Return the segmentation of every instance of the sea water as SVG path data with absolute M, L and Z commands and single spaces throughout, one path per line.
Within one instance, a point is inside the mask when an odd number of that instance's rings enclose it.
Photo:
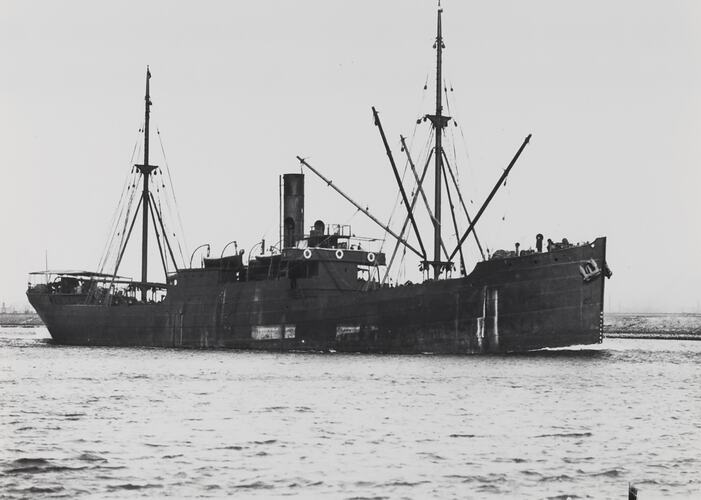
M 701 498 L 701 341 L 606 339 L 602 345 L 503 356 L 373 355 L 322 353 L 317 354 L 165 349 L 69 347 L 52 344 L 45 329 L 4 329 L 0 330 L 0 498 L 262 497 L 406 498 L 625 498 L 630 482 L 639 489 L 639 498 Z

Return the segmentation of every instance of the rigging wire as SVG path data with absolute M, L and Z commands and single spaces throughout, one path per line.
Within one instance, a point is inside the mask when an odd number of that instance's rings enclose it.
M 386 224 L 387 227 L 391 227 L 391 223 L 393 218 L 396 213 L 398 206 L 402 204 L 400 201 L 401 194 L 398 189 L 395 199 L 392 210 L 391 209 L 390 215 Z M 380 248 L 380 252 L 382 252 L 385 243 L 387 239 L 387 234 L 385 231 Z M 404 170 L 401 177 L 401 181 L 403 182 L 406 173 L 407 165 L 405 164 Z
M 112 240 L 108 249 L 107 255 L 105 256 L 105 260 L 103 263 L 103 267 L 100 272 L 102 272 L 109 259 L 112 255 L 116 249 L 117 245 L 116 239 L 120 234 L 119 227 L 121 220 L 125 213 L 127 209 L 131 199 L 131 185 L 135 182 L 135 178 L 133 174 L 132 174 L 124 194 L 128 194 L 128 197 L 122 205 L 119 214 L 118 218 L 112 230 Z
M 111 230 L 98 265 L 98 272 L 103 273 L 115 255 L 114 274 L 118 272 L 119 261 L 128 243 L 127 229 L 135 216 L 140 207 L 134 207 L 137 196 L 141 200 L 140 192 L 143 180 L 141 173 L 135 165 L 135 158 L 140 157 L 143 144 L 142 136 L 144 128 L 143 122 L 139 129 L 130 160 L 131 168 L 125 179 L 117 205 L 113 213 L 109 226 Z M 175 219 L 181 233 L 185 234 L 170 171 L 160 132 L 157 128 L 157 133 L 166 168 L 168 179 L 168 187 L 161 168 L 157 167 L 150 178 L 150 191 L 152 196 L 153 208 L 158 211 L 161 228 L 154 219 L 154 230 L 159 243 L 159 252 L 164 263 L 164 269 L 167 276 L 169 268 L 167 264 L 169 260 L 161 246 L 160 235 L 164 238 L 163 244 L 167 245 L 168 234 L 172 234 L 176 241 L 181 260 L 185 263 L 185 253 L 175 232 L 171 230 L 171 219 Z M 164 204 L 167 208 L 168 216 L 164 217 Z M 177 268 L 177 263 L 173 261 L 173 265 Z M 170 203 L 171 194 L 174 202 Z M 176 217 L 171 216 L 175 212 Z
M 179 225 L 179 229 L 185 250 L 187 253 L 187 242 L 185 236 L 185 232 L 175 192 L 171 174 L 164 147 L 160 130 L 157 126 L 157 134 L 165 165 L 170 189 L 170 193 L 172 196 L 178 223 Z M 180 242 L 180 238 L 176 238 L 176 243 L 177 243 L 180 255 L 183 260 L 183 268 L 185 265 L 185 257 Z M 173 233 L 173 234 L 175 238 L 175 233 Z M 166 202 L 168 205 L 168 200 Z
M 127 187 L 127 191 L 131 190 L 129 196 L 129 200 L 124 206 L 123 212 L 124 216 L 124 224 L 120 233 L 119 226 L 116 229 L 115 236 L 121 236 L 118 246 L 114 247 L 117 251 L 114 267 L 114 274 L 116 275 L 119 262 L 119 256 L 123 253 L 123 249 L 128 242 L 126 239 L 127 235 L 125 230 L 129 223 L 131 211 L 133 207 L 135 195 L 141 184 L 137 167 L 132 166 L 132 171 L 131 182 Z M 139 145 L 136 156 L 136 157 L 140 156 L 141 150 L 141 142 Z M 105 262 L 100 272 L 104 272 L 104 266 L 108 263 Z M 142 132 L 142 127 L 138 132 Z
M 118 230 L 122 216 L 126 207 L 124 203 L 125 199 L 125 194 L 129 192 L 131 187 L 135 181 L 135 176 L 134 159 L 137 154 L 137 149 L 139 145 L 139 141 L 137 137 L 130 160 L 131 169 L 125 178 L 125 182 L 120 193 L 120 197 L 109 226 L 110 230 L 108 238 L 100 260 L 98 264 L 98 273 L 103 271 L 114 249 L 114 245 L 115 239 L 118 234 Z
M 424 104 L 427 93 L 428 83 L 430 71 L 426 71 L 425 82 L 421 91 L 418 106 L 419 110 L 423 109 Z M 387 227 L 391 227 L 391 223 L 396 213 L 397 208 L 400 203 L 400 198 L 401 194 L 398 190 L 390 215 L 387 222 Z M 415 122 L 409 142 L 409 149 L 412 150 L 418 127 L 421 122 L 421 118 Z M 401 182 L 403 183 L 407 173 L 409 165 L 408 159 L 405 158 L 403 172 L 401 176 Z M 380 252 L 383 251 L 387 238 L 387 234 L 385 233 L 380 246 Z M 385 272 L 389 274 L 389 269 Z
M 430 151 L 430 147 L 432 143 L 434 135 L 433 128 L 431 128 L 428 135 L 425 145 L 419 156 L 421 164 L 425 164 L 424 159 L 427 158 Z M 394 274 L 391 275 L 397 279 L 402 273 L 406 273 L 406 270 L 404 266 L 405 262 L 406 251 L 403 251 L 399 264 Z M 399 249 L 399 243 L 397 243 L 393 252 L 393 257 L 394 257 Z M 412 199 L 414 199 L 416 195 L 416 191 L 418 190 L 418 184 L 412 193 Z M 404 229 L 407 230 L 408 221 L 405 217 Z M 391 268 L 386 271 L 386 276 L 390 277 Z M 393 259 L 392 257 L 389 262 L 393 264 Z M 409 226 L 408 231 L 413 230 Z M 421 119 L 416 124 L 420 123 Z M 416 133 L 416 126 L 414 131 Z M 408 165 L 408 158 L 407 163 Z
M 118 271 L 119 257 L 123 252 L 126 245 L 128 243 L 127 238 L 127 228 L 129 224 L 131 212 L 134 204 L 135 193 L 136 193 L 141 185 L 141 181 L 139 178 L 133 186 L 132 184 L 132 189 L 124 218 L 124 224 L 122 228 L 120 242 L 118 247 L 117 260 L 115 264 L 114 274 L 116 275 Z
M 163 190 L 158 192 L 157 208 L 160 222 L 164 233 L 169 256 L 176 271 L 178 270 L 178 265 L 173 250 L 174 246 L 171 243 L 171 239 L 166 236 L 172 234 L 173 238 L 178 246 L 180 253 L 180 257 L 183 261 L 182 249 L 180 247 L 179 239 L 176 234 L 171 225 L 173 217 L 172 214 L 172 209 L 168 209 L 170 205 L 169 201 L 168 192 L 164 183 L 162 181 Z M 164 207 L 163 200 L 165 197 L 165 209 L 168 210 L 168 216 L 164 212 Z M 162 179 L 163 179 L 163 172 L 159 167 L 159 171 Z
M 455 135 L 454 128 L 458 127 L 458 123 L 457 119 L 453 115 L 455 110 L 451 109 L 450 102 L 446 96 L 446 100 L 448 107 L 448 111 L 452 118 L 454 126 L 453 128 L 450 128 L 451 138 L 450 143 L 453 155 L 453 164 L 456 165 L 455 170 L 456 181 L 459 187 L 460 174 L 460 170 L 458 167 L 458 163 L 457 156 Z M 450 88 L 451 94 L 453 91 L 452 81 L 450 84 Z
M 460 172 L 458 161 L 454 128 L 458 128 L 462 138 L 466 156 L 468 160 L 467 163 L 468 167 L 471 165 L 470 158 L 467 147 L 462 126 L 454 118 L 455 127 L 450 128 L 452 148 L 453 157 L 452 162 L 455 167 L 453 170 L 449 164 L 448 168 L 451 172 L 454 170 L 455 181 L 459 192 L 461 191 Z M 484 253 L 475 232 L 475 241 L 483 261 L 484 259 Z M 468 168 L 469 172 L 473 175 L 474 181 L 471 185 L 477 185 L 477 174 L 476 170 L 472 168 Z M 451 109 L 450 102 L 447 98 L 446 100 L 448 109 L 450 114 L 452 115 L 454 110 Z M 469 204 L 474 204 L 474 196 L 468 195 Z M 465 214 L 468 220 L 465 223 L 470 223 L 469 215 Z M 453 90 L 452 82 L 450 83 L 451 93 Z
M 160 216 L 160 223 L 163 225 L 164 239 L 167 239 L 168 235 L 170 232 L 166 222 L 168 222 L 164 216 L 165 215 L 163 210 L 162 201 L 162 195 L 159 184 L 156 187 L 156 194 L 155 199 L 157 203 L 157 211 Z M 160 170 L 161 176 L 160 184 L 164 188 L 163 195 L 165 195 L 165 184 L 162 179 L 163 178 L 163 174 L 160 167 L 154 172 L 159 172 Z M 177 263 L 172 263 L 175 265 Z
M 427 87 L 429 75 L 429 72 L 426 72 L 425 83 L 422 90 L 420 94 L 419 105 L 419 109 L 422 109 L 424 104 L 427 93 Z M 415 122 L 409 142 L 409 148 L 411 151 L 415 139 L 419 124 L 421 123 L 421 118 Z M 404 164 L 404 168 L 403 173 L 401 178 L 403 183 L 409 165 L 408 163 L 408 159 L 405 158 Z M 396 205 L 399 201 L 400 193 L 398 193 L 395 201 L 395 205 L 391 213 L 390 218 L 387 225 L 389 226 L 395 210 L 396 210 Z
M 454 122 L 459 133 L 465 156 L 467 162 L 468 170 L 473 177 L 475 185 L 479 185 L 479 172 L 475 169 L 471 167 L 472 163 L 471 162 L 472 157 L 469 146 L 464 134 L 464 129 L 462 126 L 462 119 L 458 120 L 454 116 Z M 454 132 L 451 128 L 453 135 L 453 161 L 457 166 L 457 156 L 456 145 L 457 141 L 454 140 Z M 451 114 L 456 111 L 458 107 L 457 102 L 457 97 L 453 96 L 451 99 L 455 102 L 455 109 L 451 110 Z M 470 203 L 473 204 L 475 203 L 471 196 Z M 451 82 L 451 92 L 453 87 Z M 456 171 L 459 171 L 456 165 Z
M 434 136 L 434 131 L 432 127 L 429 131 L 428 136 L 419 156 L 420 164 L 425 164 L 424 159 L 427 159 L 430 151 Z M 399 280 L 399 275 L 406 275 L 406 269 L 405 264 L 406 252 L 404 249 L 397 270 L 396 280 Z M 417 182 L 412 192 L 412 199 L 414 199 L 418 196 L 419 186 Z M 406 229 L 410 234 L 413 228 L 410 226 Z M 421 186 L 422 190 L 423 186 Z M 415 130 L 416 132 L 416 125 Z M 408 164 L 408 157 L 407 162 Z
M 156 181 L 154 176 L 154 181 L 156 184 L 155 195 L 153 189 L 151 191 L 158 215 L 165 246 L 163 251 L 166 256 L 166 262 L 171 262 L 177 271 L 178 265 L 172 252 L 171 240 L 168 235 L 172 235 L 175 242 L 179 244 L 179 239 L 171 226 L 172 213 L 173 211 L 171 207 L 164 175 L 162 168 L 158 167 L 154 172 L 154 175 L 160 175 L 160 179 Z M 181 252 L 181 259 L 184 259 Z M 164 212 L 164 204 L 166 209 Z M 168 249 L 168 254 L 165 253 Z
M 132 171 L 125 176 L 124 182 L 120 193 L 120 197 L 109 223 L 110 230 L 107 238 L 105 247 L 104 247 L 98 268 L 100 268 L 103 260 L 108 252 L 111 241 L 114 234 L 114 228 L 120 212 L 124 198 L 124 196 L 127 191 L 127 186 L 132 182 L 129 175 L 133 174 L 133 168 L 132 166 Z M 138 139 L 134 146 L 131 157 L 130 162 L 133 166 L 133 160 L 138 145 Z
M 459 123 L 455 122 L 459 131 L 465 153 L 467 159 L 470 160 L 471 156 L 469 150 L 468 143 L 465 137 L 463 128 L 461 124 L 462 120 Z M 474 178 L 474 184 L 479 185 L 479 173 L 476 169 L 470 168 L 469 171 Z M 455 142 L 453 139 L 453 161 L 455 166 L 456 176 L 459 171 L 457 164 L 457 154 L 455 148 Z M 505 222 L 507 218 L 507 212 L 510 205 L 508 201 L 504 208 L 504 212 L 501 218 L 500 217 L 501 222 Z M 510 190 L 506 188 L 506 199 L 510 199 Z M 474 204 L 474 196 L 469 196 L 469 200 L 470 204 Z M 507 186 L 507 182 L 505 179 L 504 186 L 505 188 Z M 451 132 L 454 136 L 454 132 L 451 128 Z M 467 161 L 468 166 L 472 163 Z M 459 177 L 455 180 L 459 182 Z M 452 83 L 451 85 L 451 92 L 452 90 Z
M 121 220 L 121 215 L 123 208 L 123 204 L 126 192 L 128 192 L 128 187 L 131 183 L 131 174 L 126 174 L 118 203 L 115 208 L 109 224 L 109 232 L 97 267 L 100 273 L 104 265 L 104 262 L 109 258 L 113 241 L 118 224 L 117 220 Z
M 399 190 L 395 199 L 395 203 L 391 212 L 387 225 L 389 227 L 396 211 L 401 195 Z M 418 119 L 414 125 L 409 143 L 410 151 L 413 145 L 420 121 Z M 427 72 L 426 81 L 423 90 L 421 94 L 421 102 L 420 107 L 423 107 L 423 103 L 425 99 L 427 85 L 428 79 L 428 74 Z M 404 169 L 401 178 L 403 184 L 409 165 L 408 159 L 405 158 L 404 163 Z M 384 248 L 384 244 L 386 240 L 386 234 L 384 240 L 383 238 L 383 243 L 380 248 L 380 252 Z M 412 192 L 413 195 L 413 189 Z
M 156 197 L 153 196 L 153 190 L 149 187 L 149 191 L 151 195 L 151 203 L 149 203 L 150 214 L 149 214 L 153 224 L 159 254 L 166 279 L 168 275 L 168 266 L 164 246 L 167 244 L 165 235 L 163 235 L 163 242 L 161 242 L 161 233 L 159 230 L 158 221 L 156 217 L 154 204 L 155 206 Z M 149 179 L 150 185 L 155 185 L 157 195 L 158 195 L 159 189 L 155 178 L 157 170 L 155 169 L 152 176 Z

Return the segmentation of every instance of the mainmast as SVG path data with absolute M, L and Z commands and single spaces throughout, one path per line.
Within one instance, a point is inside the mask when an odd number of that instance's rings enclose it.
M 144 146 L 144 157 L 142 165 L 136 165 L 143 177 L 142 204 L 141 202 L 143 212 L 142 223 L 142 261 L 141 284 L 141 300 L 145 302 L 147 289 L 148 247 L 148 224 L 150 196 L 149 191 L 149 180 L 150 174 L 156 167 L 149 164 L 149 130 L 150 108 L 151 104 L 150 97 L 150 80 L 151 74 L 147 66 L 146 81 L 145 107 Z
M 435 155 L 434 217 L 433 221 L 434 229 L 434 260 L 426 263 L 427 265 L 432 265 L 434 269 L 434 279 L 438 279 L 445 265 L 450 263 L 441 261 L 441 249 L 442 245 L 441 236 L 442 179 L 442 163 L 443 159 L 442 136 L 443 130 L 451 118 L 442 114 L 442 51 L 445 47 L 442 38 L 442 29 L 441 20 L 442 8 L 439 6 L 437 13 L 437 35 L 434 47 L 437 51 L 436 68 L 436 109 L 434 115 L 426 115 L 431 122 L 435 130 Z

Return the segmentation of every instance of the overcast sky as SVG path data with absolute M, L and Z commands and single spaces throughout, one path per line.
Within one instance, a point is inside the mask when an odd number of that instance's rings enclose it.
M 142 121 L 145 67 L 151 65 L 152 125 L 161 131 L 190 251 L 202 243 L 211 243 L 214 255 L 231 239 L 247 250 L 263 237 L 275 244 L 278 231 L 278 174 L 300 171 L 294 155 L 302 155 L 382 220 L 389 219 L 398 192 L 369 108 L 377 106 L 399 166 L 404 169 L 398 134 L 413 138 L 412 152 L 419 162 L 428 133 L 427 125 L 415 127 L 417 118 L 434 110 L 435 3 L 431 1 L 94 2 L 0 1 L 0 155 L 1 183 L 0 301 L 23 306 L 27 272 L 43 269 L 46 253 L 50 268 L 96 270 Z M 534 136 L 506 184 L 479 224 L 478 234 L 490 249 L 532 246 L 538 231 L 555 240 L 583 241 L 608 236 L 608 260 L 615 276 L 607 283 L 607 309 L 694 311 L 701 301 L 701 168 L 701 4 L 696 1 L 466 1 L 444 0 L 445 77 L 451 114 L 459 123 L 448 131 L 450 159 L 455 158 L 463 191 L 474 213 L 527 134 Z M 382 232 L 307 171 L 307 227 L 317 218 L 332 223 L 352 223 L 354 233 L 380 237 Z M 138 238 L 132 243 L 124 270 L 138 276 Z M 154 133 L 151 162 L 165 164 Z M 159 279 L 159 263 L 153 257 L 149 279 Z M 424 219 L 425 239 L 430 242 L 430 228 Z M 408 277 L 416 263 L 406 260 Z M 443 223 L 451 225 L 446 207 Z M 400 225 L 397 210 L 392 227 Z M 477 253 L 470 247 L 471 265 Z

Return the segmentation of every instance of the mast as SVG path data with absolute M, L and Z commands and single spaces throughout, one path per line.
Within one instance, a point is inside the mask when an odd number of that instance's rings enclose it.
M 143 177 L 143 186 L 141 207 L 143 211 L 142 224 L 142 261 L 141 284 L 141 300 L 145 302 L 147 289 L 148 247 L 148 223 L 150 198 L 149 189 L 149 180 L 150 174 L 156 167 L 149 164 L 149 131 L 150 109 L 151 104 L 150 97 L 150 70 L 147 65 L 146 81 L 145 108 L 144 145 L 144 157 L 142 165 L 136 165 Z
M 437 15 L 437 35 L 435 44 L 436 52 L 436 107 L 435 114 L 426 116 L 430 120 L 435 130 L 435 166 L 434 197 L 434 216 L 433 220 L 434 230 L 434 261 L 425 263 L 434 267 L 434 279 L 438 279 L 446 263 L 441 260 L 441 217 L 442 195 L 442 162 L 443 158 L 442 151 L 442 133 L 450 118 L 442 114 L 442 51 L 445 47 L 442 38 L 442 26 L 441 21 L 442 9 L 439 4 Z
M 441 269 L 439 262 L 441 259 L 440 251 L 441 231 L 440 225 L 441 221 L 441 187 L 442 180 L 441 176 L 442 170 L 442 127 L 439 120 L 442 116 L 442 89 L 441 85 L 442 77 L 442 47 L 443 49 L 441 18 L 442 9 L 439 8 L 437 14 L 437 35 L 436 42 L 437 58 L 436 81 L 436 108 L 434 126 L 435 130 L 435 167 L 434 234 L 434 279 L 439 279 Z

